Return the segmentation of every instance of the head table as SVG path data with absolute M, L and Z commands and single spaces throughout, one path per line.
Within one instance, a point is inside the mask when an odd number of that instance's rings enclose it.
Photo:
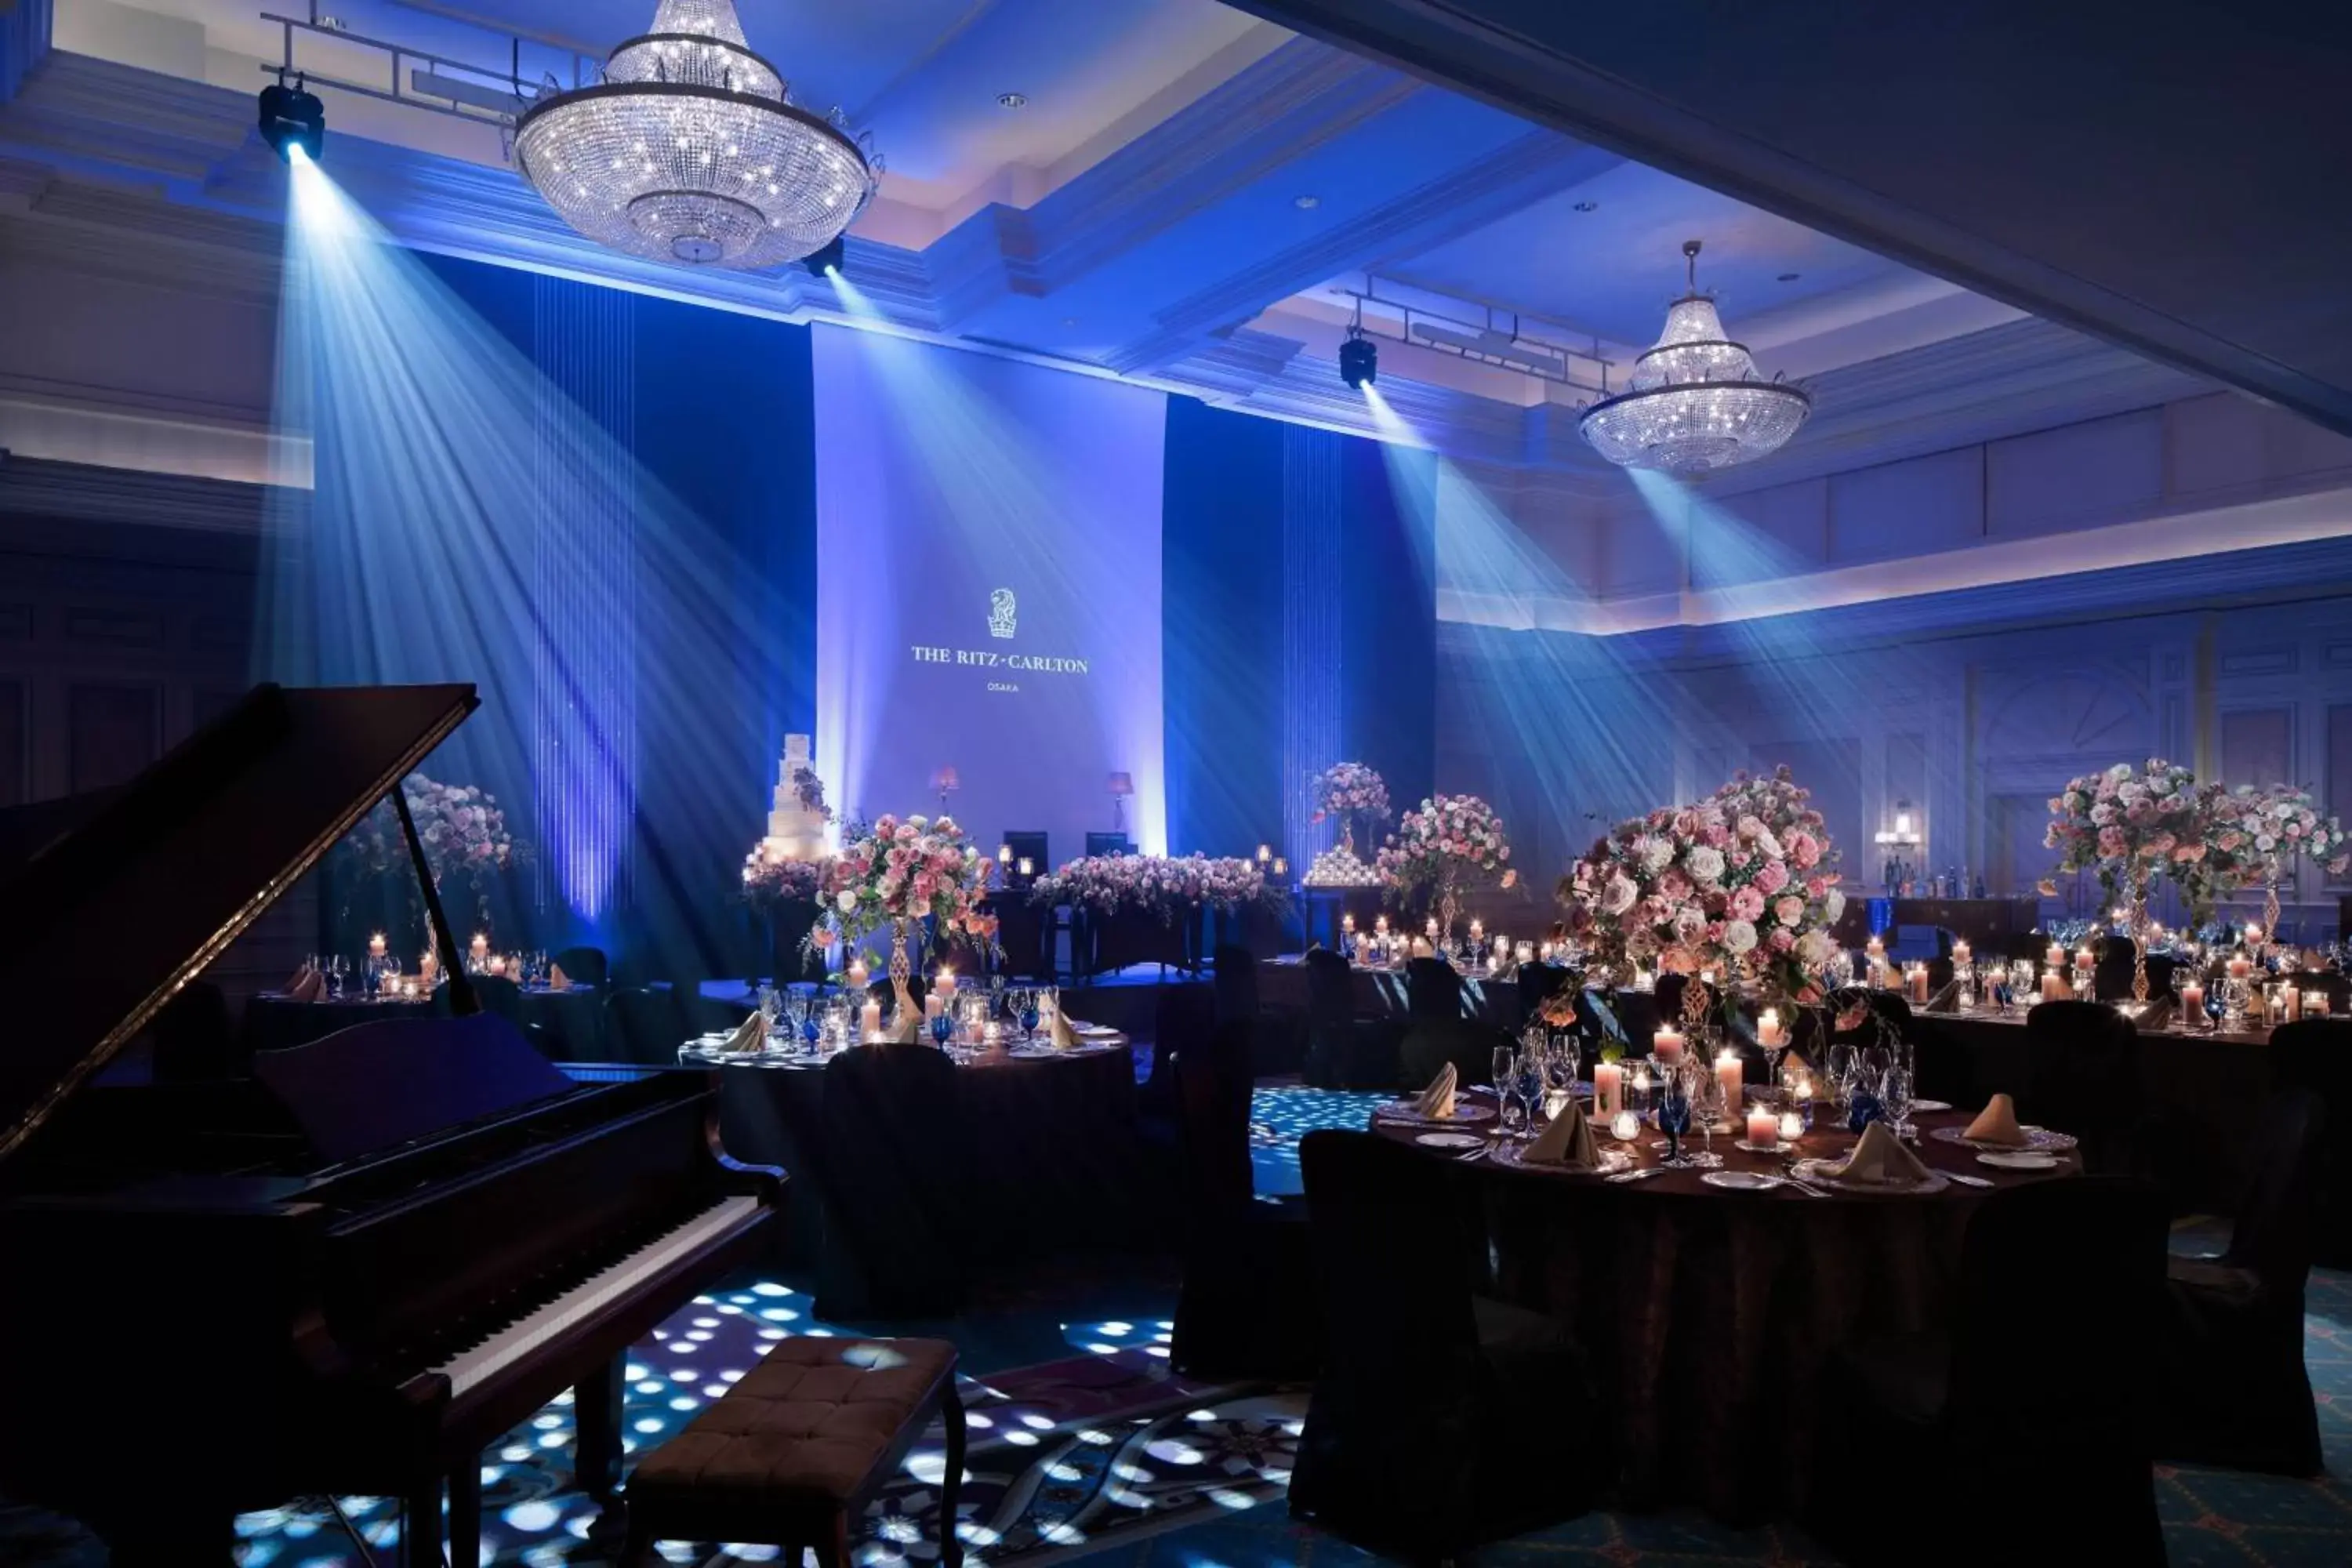
M 1068 1238 L 1114 1235 L 1136 1221 L 1153 1195 L 1137 1142 L 1134 1055 L 1128 1036 L 1107 1032 L 1074 1048 L 1019 1047 L 1016 1054 L 974 1056 L 958 1062 L 956 1120 L 971 1167 L 963 1220 L 969 1256 L 991 1262 L 1049 1252 Z M 792 1175 L 787 1254 L 795 1262 L 814 1261 L 822 1244 L 826 1056 L 777 1053 L 730 1056 L 690 1041 L 680 1048 L 681 1064 L 719 1067 L 722 1140 L 730 1156 L 748 1163 L 780 1165 Z
M 1687 1501 L 1738 1525 L 1792 1516 L 1813 1483 L 1811 1449 L 1817 1381 L 1829 1352 L 1848 1339 L 1946 1329 L 1968 1217 L 1989 1192 L 2080 1173 L 2072 1153 L 2049 1173 L 2011 1173 L 1980 1165 L 1971 1149 L 1934 1137 L 1937 1129 L 1966 1127 L 1970 1112 L 1917 1114 L 1916 1152 L 1929 1169 L 1983 1181 L 1923 1195 L 1812 1195 L 1787 1184 L 1769 1191 L 1725 1191 L 1686 1169 L 1621 1184 L 1598 1176 L 1504 1167 L 1481 1150 L 1425 1149 L 1431 1160 L 1451 1160 L 1478 1182 L 1496 1255 L 1497 1290 L 1507 1300 L 1565 1318 L 1589 1357 L 1607 1428 L 1601 1443 L 1623 1499 L 1639 1509 Z M 1742 1153 L 1720 1132 L 1711 1142 L 1727 1170 L 1780 1173 L 1782 1157 Z M 1841 1157 L 1855 1142 L 1851 1133 L 1822 1128 L 1803 1138 L 1796 1152 L 1806 1158 Z M 1409 1144 L 1433 1130 L 1431 1123 L 1374 1117 L 1373 1132 Z M 1658 1164 L 1653 1129 L 1628 1144 L 1602 1134 L 1601 1148 L 1628 1150 L 1637 1169 Z M 1494 1120 L 1450 1129 L 1495 1142 Z M 1464 1103 L 1491 1110 L 1491 1098 L 1472 1093 Z M 1706 1147 L 1695 1131 L 1686 1147 Z

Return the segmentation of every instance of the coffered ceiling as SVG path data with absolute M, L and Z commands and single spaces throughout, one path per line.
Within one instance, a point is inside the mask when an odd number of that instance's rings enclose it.
M 1626 364 L 1652 339 L 1682 279 L 1681 242 L 1702 237 L 1701 278 L 1769 370 L 1822 379 L 1820 447 L 1811 430 L 1754 477 L 1774 477 L 1827 458 L 1870 460 L 1874 431 L 1903 451 L 2158 402 L 2196 383 L 1945 281 L 1480 100 L 1206 0 L 740 0 L 745 32 L 812 102 L 840 102 L 889 160 L 881 196 L 853 230 L 847 273 L 894 323 L 922 335 L 1149 383 L 1282 417 L 1364 430 L 1370 416 L 1331 363 L 1356 291 L 1408 292 L 1424 310 L 1509 321 Z M 50 13 L 56 47 L 36 64 L 0 36 L 0 219 L 107 225 L 265 253 L 286 205 L 283 172 L 252 132 L 252 97 L 283 42 L 257 0 L 16 0 L 26 13 Z M 404 242 L 795 320 L 839 315 L 833 286 L 795 268 L 760 277 L 656 266 L 599 249 L 566 230 L 506 164 L 495 129 L 325 88 L 331 174 Z M 1575 437 L 1571 389 L 1421 348 L 1382 344 L 1381 387 L 1433 443 L 1463 456 L 1594 484 L 1614 477 Z M 349 33 L 559 80 L 650 20 L 653 0 L 325 0 Z M 306 38 L 310 68 L 362 79 L 383 57 Z M 1867 405 L 1841 406 L 1829 388 L 1867 387 Z

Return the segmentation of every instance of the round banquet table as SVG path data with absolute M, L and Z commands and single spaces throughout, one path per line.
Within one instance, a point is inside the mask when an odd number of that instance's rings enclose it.
M 1830 1352 L 1849 1340 L 1947 1329 L 1968 1218 L 1990 1191 L 2080 1173 L 2071 1152 L 2049 1173 L 2010 1173 L 1977 1164 L 1974 1150 L 1935 1138 L 1936 1129 L 1965 1127 L 1969 1112 L 1916 1114 L 1916 1152 L 1931 1170 L 1988 1179 L 1991 1189 L 1954 1183 L 1930 1195 L 1811 1195 L 1785 1185 L 1769 1191 L 1731 1191 L 1706 1184 L 1696 1169 L 1631 1181 L 1497 1166 L 1482 1151 L 1437 1152 L 1478 1173 L 1496 1261 L 1496 1292 L 1507 1300 L 1566 1319 L 1590 1360 L 1604 1427 L 1599 1441 L 1622 1502 L 1637 1510 L 1688 1501 L 1737 1526 L 1794 1517 L 1809 1491 L 1817 1383 Z M 1779 1173 L 1782 1157 L 1748 1154 L 1732 1147 L 1735 1133 L 1713 1137 L 1726 1169 Z M 1801 1158 L 1839 1158 L 1855 1142 L 1851 1133 L 1822 1128 L 1801 1141 Z M 1600 1146 L 1631 1151 L 1638 1166 L 1658 1165 L 1654 1130 L 1624 1145 L 1602 1132 Z M 1375 1116 L 1374 1132 L 1408 1144 L 1432 1126 Z M 1493 1120 L 1454 1129 L 1495 1138 Z M 1474 1093 L 1467 1102 L 1492 1108 L 1491 1097 Z M 1706 1147 L 1695 1131 L 1685 1147 Z
M 262 992 L 247 999 L 245 1018 L 246 1037 L 252 1050 L 269 1050 L 305 1045 L 348 1026 L 385 1018 L 447 1013 L 446 985 L 415 1001 L 372 1000 L 349 994 L 342 998 L 299 1001 L 278 992 Z M 540 1028 L 543 1050 L 554 1059 L 602 1059 L 603 992 L 593 984 L 576 984 L 560 992 L 539 984 L 520 991 L 521 1020 Z
M 1129 1037 L 1110 1033 L 1072 1050 L 963 1062 L 957 1072 L 957 1113 L 973 1158 L 965 1214 L 968 1256 L 991 1261 L 1044 1255 L 1073 1237 L 1097 1243 L 1150 1223 L 1156 1193 L 1137 1131 L 1134 1057 Z M 722 1142 L 730 1156 L 749 1163 L 781 1165 L 790 1175 L 786 1260 L 813 1263 L 822 1241 L 824 1173 L 817 1164 L 824 1108 L 824 1058 L 764 1056 L 739 1060 L 688 1048 L 681 1050 L 682 1063 L 719 1067 Z

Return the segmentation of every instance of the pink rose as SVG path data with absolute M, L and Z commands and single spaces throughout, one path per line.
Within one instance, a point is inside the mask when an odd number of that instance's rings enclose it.
M 1787 927 L 1775 928 L 1767 938 L 1767 944 L 1772 952 L 1785 953 L 1793 948 L 1795 942 L 1794 934 Z
M 1792 837 L 1787 847 L 1795 864 L 1801 869 L 1810 869 L 1820 860 L 1821 846 L 1810 834 L 1800 832 Z
M 1804 900 L 1793 896 L 1780 898 L 1774 906 L 1775 916 L 1785 927 L 1794 927 L 1803 919 L 1806 907 Z
M 1808 879 L 1805 885 L 1809 898 L 1818 900 L 1825 896 L 1832 879 L 1817 876 Z
M 2102 854 L 2108 856 L 2119 856 L 2125 851 L 2126 840 L 2121 827 L 2111 825 L 2101 829 L 2098 837 L 2098 843 Z
M 1756 887 L 1742 887 L 1732 896 L 1729 905 L 1730 912 L 1738 919 L 1752 921 L 1762 912 L 1765 903 L 1764 895 Z
M 1779 892 L 1789 882 L 1789 872 L 1781 862 L 1776 860 L 1766 862 L 1759 869 L 1755 879 L 1755 885 L 1759 891 L 1768 896 Z

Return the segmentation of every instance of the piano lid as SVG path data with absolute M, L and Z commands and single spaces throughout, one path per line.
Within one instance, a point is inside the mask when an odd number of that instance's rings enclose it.
M 148 769 L 85 820 L 38 849 L 0 885 L 0 1159 L 24 1142 L 74 1088 L 118 1052 L 177 990 L 209 964 L 479 704 L 472 684 L 400 687 L 288 688 L 264 684 Z

